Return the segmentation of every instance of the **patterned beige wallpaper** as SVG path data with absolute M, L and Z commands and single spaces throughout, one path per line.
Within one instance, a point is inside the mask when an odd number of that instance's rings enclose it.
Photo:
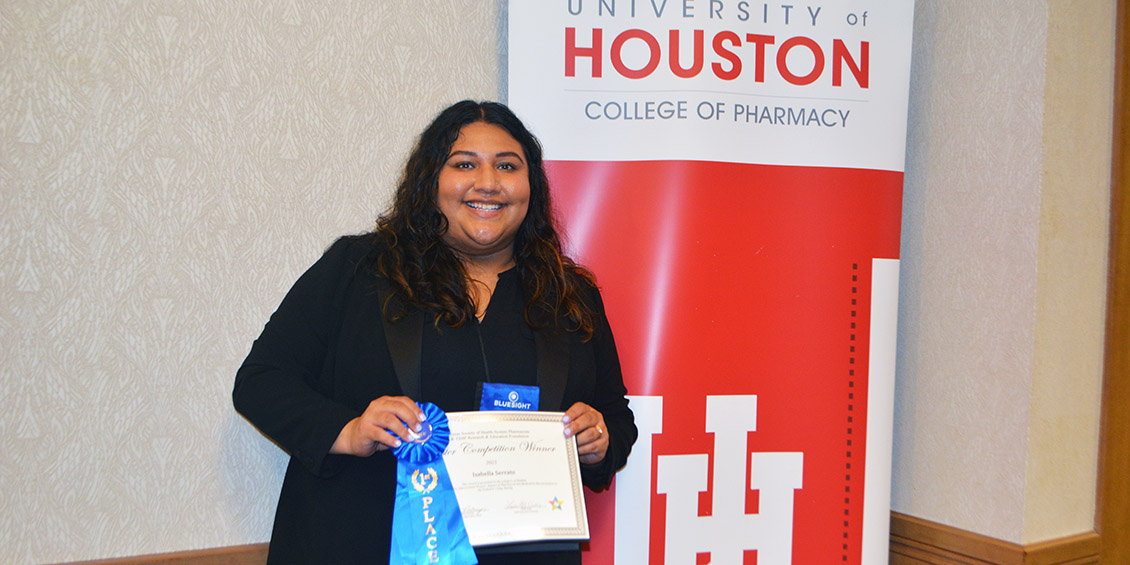
M 898 363 L 892 504 L 894 510 L 1016 543 L 1031 543 L 1092 530 L 1093 524 L 1108 227 L 1115 7 L 1114 0 L 1070 0 L 975 2 L 917 0 L 903 218 Z
M 460 98 L 499 98 L 503 37 L 502 0 L 213 1 L 4 0 L 0 7 L 0 373 L 0 562 L 29 563 L 98 558 L 266 541 L 286 457 L 233 412 L 229 398 L 233 375 L 257 333 L 291 282 L 338 234 L 365 230 L 384 205 L 412 138 L 441 107 Z
M 1095 408 L 1101 401 L 1111 198 L 1110 194 L 1116 5 L 1112 0 L 1054 0 L 1049 2 L 1043 149 L 1038 290 L 1033 365 L 1023 542 L 1052 539 L 1088 530 L 1094 521 L 1099 419 Z
M 230 409 L 232 375 L 289 283 L 339 234 L 364 230 L 383 207 L 412 137 L 443 105 L 463 97 L 498 98 L 505 92 L 504 0 L 218 1 L 0 0 L 0 439 L 0 563 L 40 563 L 221 546 L 267 540 L 285 456 Z M 1011 541 L 1030 541 L 1079 527 L 1079 517 L 1062 513 L 1062 486 L 1084 475 L 1097 408 L 1079 393 L 1064 415 L 1047 400 L 1094 385 L 1090 357 L 1073 364 L 1032 354 L 1045 340 L 1071 355 L 1094 355 L 1093 319 L 1072 318 L 1079 344 L 1066 346 L 1054 329 L 1071 293 L 1093 293 L 1098 265 L 1061 258 L 1095 258 L 1101 234 L 1073 232 L 1067 253 L 1040 221 L 1103 222 L 1073 205 L 1079 190 L 1102 191 L 1091 163 L 1086 180 L 1055 163 L 1102 145 L 1094 128 L 1072 129 L 1072 122 L 1048 130 L 1043 114 L 1076 95 L 1064 89 L 1043 91 L 1050 22 L 1083 1 L 961 3 L 918 0 L 904 226 L 893 505 L 899 510 Z M 1101 8 L 1081 24 L 1090 36 L 1075 57 L 1109 58 Z M 1087 273 L 1050 283 L 1036 269 Z M 1084 107 L 1086 123 L 1101 123 L 1101 102 Z M 1071 505 L 1094 488 L 1085 483 L 1068 493 Z M 1055 203 L 1041 203 L 1041 190 L 1055 188 Z M 1066 442 L 1074 447 L 1065 457 L 1054 450 Z
M 1044 2 L 996 2 L 964 3 L 932 0 L 916 2 L 907 159 L 904 194 L 896 407 L 892 507 L 898 511 L 1007 540 L 1019 541 L 1023 525 L 1024 496 L 1039 221 L 1043 72 L 1047 22 Z

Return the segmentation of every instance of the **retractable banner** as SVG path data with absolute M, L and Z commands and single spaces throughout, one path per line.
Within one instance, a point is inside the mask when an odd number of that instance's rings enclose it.
M 585 562 L 625 564 L 886 563 L 900 220 L 913 10 L 912 0 L 813 0 L 802 4 L 718 0 L 510 0 L 509 5 L 509 103 L 543 141 L 556 203 L 573 255 L 598 274 L 641 436 L 611 492 L 591 494 L 588 500 L 592 537 Z

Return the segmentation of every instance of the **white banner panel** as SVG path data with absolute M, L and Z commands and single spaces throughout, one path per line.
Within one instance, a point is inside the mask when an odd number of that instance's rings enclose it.
M 517 0 L 510 2 L 510 43 L 517 48 L 510 49 L 510 99 L 541 136 L 550 160 L 697 160 L 760 164 L 844 167 L 903 171 L 913 3 L 908 0 L 778 3 L 720 0 Z M 640 139 L 662 139 L 662 143 L 640 144 Z

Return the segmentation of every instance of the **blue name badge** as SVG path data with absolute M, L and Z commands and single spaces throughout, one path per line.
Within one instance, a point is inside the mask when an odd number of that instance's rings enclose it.
M 499 383 L 481 383 L 480 406 L 479 411 L 515 410 L 524 411 L 537 411 L 539 406 L 539 387 Z

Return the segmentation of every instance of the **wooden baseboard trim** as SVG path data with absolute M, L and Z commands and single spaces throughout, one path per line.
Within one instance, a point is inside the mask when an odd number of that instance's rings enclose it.
M 1091 532 L 1048 541 L 1025 545 L 1012 543 L 892 511 L 891 518 L 890 565 L 935 565 L 952 564 L 975 565 L 1081 565 L 1098 563 L 1101 539 L 1097 533 Z
M 243 545 L 192 551 L 186 551 L 90 561 L 78 562 L 84 565 L 154 565 L 175 563 L 179 565 L 261 565 L 266 564 L 268 543 Z

